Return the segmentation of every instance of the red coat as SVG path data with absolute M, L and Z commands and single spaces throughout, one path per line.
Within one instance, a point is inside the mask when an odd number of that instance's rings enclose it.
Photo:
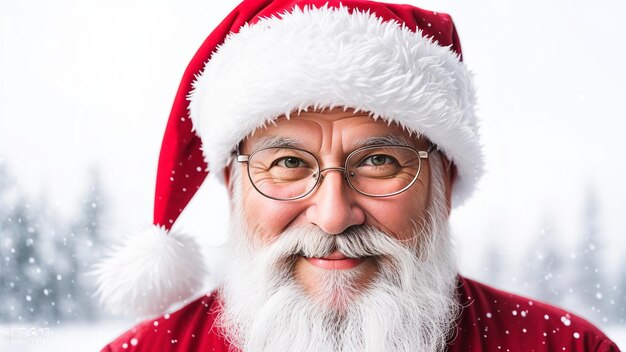
M 457 333 L 447 349 L 452 352 L 496 351 L 619 351 L 618 347 L 595 327 L 585 320 L 555 307 L 523 297 L 504 292 L 463 277 L 459 277 L 459 296 L 464 307 L 457 323 Z M 172 314 L 143 322 L 122 335 L 105 347 L 102 352 L 124 351 L 126 352 L 202 351 L 229 352 L 228 343 L 212 328 L 216 315 L 216 293 L 198 299 Z

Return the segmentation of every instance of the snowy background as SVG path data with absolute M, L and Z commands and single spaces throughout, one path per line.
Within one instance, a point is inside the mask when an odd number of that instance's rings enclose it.
M 134 322 L 105 315 L 91 297 L 93 282 L 86 273 L 107 244 L 150 223 L 156 166 L 163 129 L 182 73 L 192 55 L 211 30 L 239 2 L 235 1 L 148 1 L 0 0 L 0 351 L 40 351 L 69 350 L 97 350 Z M 558 304 L 593 321 L 626 349 L 626 258 L 626 230 L 622 223 L 625 215 L 626 141 L 622 134 L 626 127 L 626 64 L 626 22 L 622 19 L 626 6 L 623 2 L 568 0 L 509 2 L 495 1 L 446 1 L 424 0 L 411 4 L 452 14 L 461 36 L 465 61 L 476 75 L 487 172 L 472 200 L 452 212 L 462 274 L 512 291 Z M 211 258 L 225 239 L 227 219 L 226 194 L 215 179 L 209 180 L 177 223 L 178 228 L 196 235 Z

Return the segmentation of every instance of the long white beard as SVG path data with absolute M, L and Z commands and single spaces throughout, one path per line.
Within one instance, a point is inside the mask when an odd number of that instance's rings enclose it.
M 438 164 L 431 159 L 433 187 L 426 220 L 421 229 L 416 228 L 413 241 L 401 242 L 374 228 L 356 225 L 340 235 L 328 235 L 313 225 L 288 229 L 269 245 L 261 246 L 250 239 L 259 237 L 245 228 L 242 214 L 234 214 L 227 256 L 227 268 L 220 291 L 223 305 L 217 324 L 228 340 L 236 347 L 247 352 L 270 351 L 442 351 L 451 335 L 460 307 L 455 295 L 457 270 L 454 259 L 447 218 L 445 198 Z M 371 256 L 376 259 L 377 275 L 363 288 L 357 288 L 356 281 L 363 265 L 347 270 L 317 270 L 319 286 L 313 294 L 306 292 L 293 276 L 293 262 L 298 255 L 309 257 L 323 257 L 338 248 L 345 256 L 358 258 Z

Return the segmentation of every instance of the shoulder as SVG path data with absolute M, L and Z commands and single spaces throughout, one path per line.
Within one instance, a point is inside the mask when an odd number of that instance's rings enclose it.
M 199 298 L 183 307 L 175 312 L 144 321 L 124 333 L 102 349 L 102 352 L 115 352 L 119 351 L 132 352 L 165 351 L 190 351 L 199 350 L 228 351 L 228 345 L 214 326 L 215 318 L 220 308 L 216 292 Z
M 460 301 L 463 306 L 455 339 L 453 344 L 466 343 L 484 350 L 497 350 L 554 351 L 558 350 L 577 351 L 619 351 L 616 345 L 601 331 L 586 320 L 557 307 L 538 301 L 497 289 L 470 279 L 459 276 L 458 292 Z

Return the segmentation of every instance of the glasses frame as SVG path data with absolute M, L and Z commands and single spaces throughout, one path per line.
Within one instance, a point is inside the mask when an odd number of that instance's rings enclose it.
M 365 196 L 376 198 L 390 197 L 401 193 L 409 189 L 417 180 L 421 172 L 422 164 L 422 159 L 428 159 L 430 154 L 436 149 L 436 145 L 429 142 L 429 147 L 426 151 L 420 150 L 410 146 L 391 144 L 371 145 L 358 148 L 347 155 L 345 163 L 343 167 L 328 167 L 322 169 L 320 161 L 315 154 L 303 149 L 288 146 L 282 147 L 268 147 L 257 150 L 249 154 L 240 154 L 238 146 L 236 152 L 236 161 L 239 163 L 246 163 L 246 170 L 250 181 L 254 189 L 263 196 L 267 198 L 279 201 L 289 201 L 301 199 L 309 195 L 320 185 L 324 178 L 323 171 L 342 171 L 343 177 L 354 191 Z M 288 198 L 277 198 L 264 194 L 256 185 L 251 176 L 250 169 L 250 165 L 249 161 L 255 154 L 268 149 L 287 149 L 296 150 L 311 155 L 317 163 L 317 170 L 312 176 L 316 178 L 316 182 L 310 190 L 300 196 Z M 415 151 L 418 156 L 418 170 L 413 180 L 406 186 L 400 190 L 391 193 L 379 195 L 372 194 L 361 191 L 354 186 L 350 180 L 350 176 L 354 176 L 354 172 L 350 175 L 347 174 L 348 166 L 348 160 L 357 153 L 367 150 L 380 148 L 389 147 L 409 149 Z

